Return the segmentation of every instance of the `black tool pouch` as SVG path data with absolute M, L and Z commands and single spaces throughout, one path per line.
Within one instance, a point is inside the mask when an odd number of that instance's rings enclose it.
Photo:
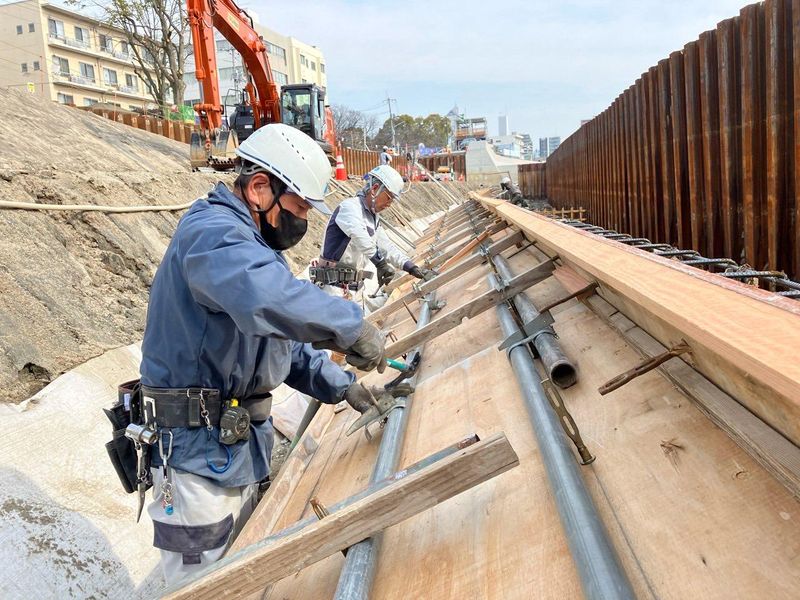
M 137 490 L 138 464 L 137 452 L 134 442 L 125 436 L 125 429 L 131 423 L 139 424 L 143 422 L 142 413 L 140 380 L 126 382 L 118 386 L 118 402 L 109 409 L 103 409 L 113 427 L 112 440 L 105 445 L 106 450 L 123 487 L 127 493 L 132 493 Z M 144 452 L 149 456 L 149 448 L 145 448 Z

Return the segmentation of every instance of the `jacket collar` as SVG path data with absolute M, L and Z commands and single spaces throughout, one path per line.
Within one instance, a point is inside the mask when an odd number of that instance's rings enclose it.
M 260 233 L 259 229 L 253 220 L 247 207 L 243 200 L 239 199 L 223 182 L 218 182 L 214 189 L 208 195 L 208 200 L 209 204 L 226 207 L 231 210 L 234 214 L 255 231 Z

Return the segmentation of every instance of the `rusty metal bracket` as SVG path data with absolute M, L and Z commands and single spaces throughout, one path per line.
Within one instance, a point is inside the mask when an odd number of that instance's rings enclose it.
M 681 343 L 674 346 L 661 354 L 651 357 L 625 372 L 613 378 L 598 388 L 598 391 L 602 396 L 621 387 L 632 380 L 656 368 L 670 359 L 691 351 L 690 347 L 684 340 Z
M 549 378 L 541 382 L 552 407 L 558 416 L 563 429 L 565 433 L 573 442 L 580 456 L 582 465 L 588 465 L 595 461 L 596 457 L 591 454 L 583 441 L 579 430 L 573 418 L 567 409 L 559 392 L 556 387 Z
M 598 287 L 598 282 L 592 282 L 584 287 L 568 295 L 554 301 L 540 308 L 536 308 L 538 312 L 543 313 L 550 311 L 551 309 L 572 299 L 584 295 Z

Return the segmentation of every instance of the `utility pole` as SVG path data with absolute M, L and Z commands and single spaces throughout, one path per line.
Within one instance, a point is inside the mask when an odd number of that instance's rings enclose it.
M 387 91 L 387 97 L 385 102 L 388 104 L 390 116 L 390 123 L 392 135 L 392 148 L 396 150 L 396 136 L 392 108 L 392 102 L 396 103 L 396 99 L 389 98 Z

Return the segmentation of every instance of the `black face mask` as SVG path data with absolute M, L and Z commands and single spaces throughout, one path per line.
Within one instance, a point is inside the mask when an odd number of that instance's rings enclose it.
M 307 230 L 307 220 L 298 217 L 289 211 L 283 208 L 278 199 L 276 201 L 279 207 L 279 222 L 278 227 L 274 227 L 267 221 L 266 214 L 269 211 L 259 210 L 259 221 L 260 231 L 263 238 L 272 249 L 282 251 L 292 247 L 298 243 L 304 236 Z

